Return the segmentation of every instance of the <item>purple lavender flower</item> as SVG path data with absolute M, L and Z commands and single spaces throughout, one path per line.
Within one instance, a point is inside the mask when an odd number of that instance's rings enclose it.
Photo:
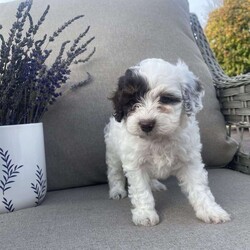
M 33 0 L 27 0 L 19 4 L 16 14 L 16 20 L 13 24 L 10 30 L 9 35 L 6 39 L 0 33 L 0 125 L 31 123 L 40 121 L 44 113 L 48 110 L 48 106 L 54 103 L 62 94 L 60 91 L 61 86 L 66 83 L 71 72 L 69 67 L 73 63 L 85 63 L 92 57 L 95 52 L 95 48 L 84 59 L 78 59 L 78 57 L 87 51 L 87 47 L 95 38 L 93 37 L 81 44 L 81 42 L 87 34 L 90 28 L 89 26 L 75 38 L 72 44 L 66 52 L 66 50 L 71 41 L 66 41 L 61 44 L 60 50 L 52 66 L 48 67 L 46 63 L 47 58 L 51 55 L 51 50 L 47 48 L 60 34 L 74 22 L 83 17 L 83 15 L 77 16 L 66 22 L 51 35 L 44 34 L 43 39 L 35 39 L 35 36 L 49 12 L 50 6 L 47 7 L 35 25 L 30 12 L 32 6 Z M 88 72 L 87 79 L 73 86 L 73 90 L 91 81 L 92 78 Z M 0 25 L 0 30 L 2 29 L 2 25 Z M 23 29 L 28 26 L 27 30 Z

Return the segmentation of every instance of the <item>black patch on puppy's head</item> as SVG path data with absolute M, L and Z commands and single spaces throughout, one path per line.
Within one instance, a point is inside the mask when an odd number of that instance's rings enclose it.
M 121 76 L 118 81 L 118 85 L 117 89 L 109 99 L 113 102 L 113 106 L 115 111 L 114 116 L 116 120 L 116 121 L 121 122 L 121 121 L 132 109 L 134 105 L 134 104 L 138 103 L 141 97 L 143 97 L 148 90 L 148 85 L 146 81 L 143 77 L 136 73 L 137 72 L 133 69 L 128 69 L 125 73 L 125 75 Z

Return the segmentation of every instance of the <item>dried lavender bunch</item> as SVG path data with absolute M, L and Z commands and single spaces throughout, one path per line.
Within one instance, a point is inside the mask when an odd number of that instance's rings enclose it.
M 52 66 L 48 67 L 46 63 L 47 58 L 51 55 L 51 50 L 47 49 L 48 45 L 53 42 L 67 27 L 77 20 L 83 17 L 83 15 L 77 16 L 66 22 L 60 27 L 50 36 L 45 34 L 43 38 L 35 40 L 35 36 L 46 17 L 49 12 L 49 5 L 35 25 L 30 12 L 32 6 L 33 0 L 27 0 L 19 4 L 16 14 L 16 20 L 11 27 L 8 38 L 6 40 L 1 33 L 0 36 L 0 125 L 22 124 L 39 122 L 44 114 L 48 109 L 48 106 L 54 103 L 61 94 L 60 89 L 63 84 L 65 84 L 69 77 L 71 72 L 69 68 L 72 63 L 84 63 L 88 61 L 95 52 L 95 48 L 84 59 L 78 59 L 78 57 L 87 51 L 87 46 L 94 40 L 94 36 L 82 44 L 80 43 L 89 31 L 90 26 L 74 40 L 70 48 L 66 52 L 66 48 L 70 41 L 66 41 L 62 44 L 59 52 Z M 91 81 L 92 77 L 88 74 L 88 78 L 73 86 L 73 90 Z M 28 23 L 28 29 L 24 30 L 25 23 Z M 2 27 L 0 24 L 0 31 Z

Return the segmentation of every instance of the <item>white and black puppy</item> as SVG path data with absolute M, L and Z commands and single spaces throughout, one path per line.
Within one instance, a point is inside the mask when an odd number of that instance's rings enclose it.
M 159 217 L 155 209 L 155 204 L 152 191 L 165 189 L 167 188 L 156 179 L 164 179 L 171 175 L 176 176 L 183 191 L 187 196 L 196 213 L 196 217 L 208 223 L 222 223 L 230 220 L 230 216 L 216 203 L 208 185 L 207 172 L 204 168 L 201 156 L 201 146 L 198 124 L 194 115 L 203 108 L 201 100 L 204 93 L 203 88 L 194 74 L 188 68 L 185 63 L 180 61 L 175 66 L 161 59 L 147 59 L 128 69 L 125 74 L 119 78 L 118 87 L 111 98 L 116 112 L 105 129 L 106 155 L 106 161 L 108 168 L 109 194 L 111 199 L 119 199 L 128 196 L 125 187 L 125 175 L 128 181 L 128 190 L 132 205 L 132 219 L 135 225 L 153 226 L 159 223 Z

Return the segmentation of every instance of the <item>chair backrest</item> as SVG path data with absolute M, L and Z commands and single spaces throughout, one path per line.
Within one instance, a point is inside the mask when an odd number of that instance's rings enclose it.
M 190 18 L 191 27 L 196 43 L 199 48 L 204 60 L 208 67 L 212 76 L 213 82 L 216 88 L 217 92 L 217 96 L 220 102 L 221 106 L 221 110 L 226 120 L 227 124 L 232 125 L 243 127 L 250 127 L 250 74 L 241 75 L 233 77 L 230 77 L 226 75 L 220 66 L 213 52 L 210 47 L 207 39 L 199 22 L 198 18 L 195 14 L 191 13 Z
M 221 79 L 225 78 L 227 79 L 228 77 L 223 71 L 215 57 L 214 53 L 211 49 L 207 39 L 199 22 L 198 18 L 195 14 L 191 13 L 190 16 L 190 21 L 191 27 L 196 43 L 200 50 L 204 60 L 208 67 L 212 75 L 213 80 L 216 85 L 221 81 Z

